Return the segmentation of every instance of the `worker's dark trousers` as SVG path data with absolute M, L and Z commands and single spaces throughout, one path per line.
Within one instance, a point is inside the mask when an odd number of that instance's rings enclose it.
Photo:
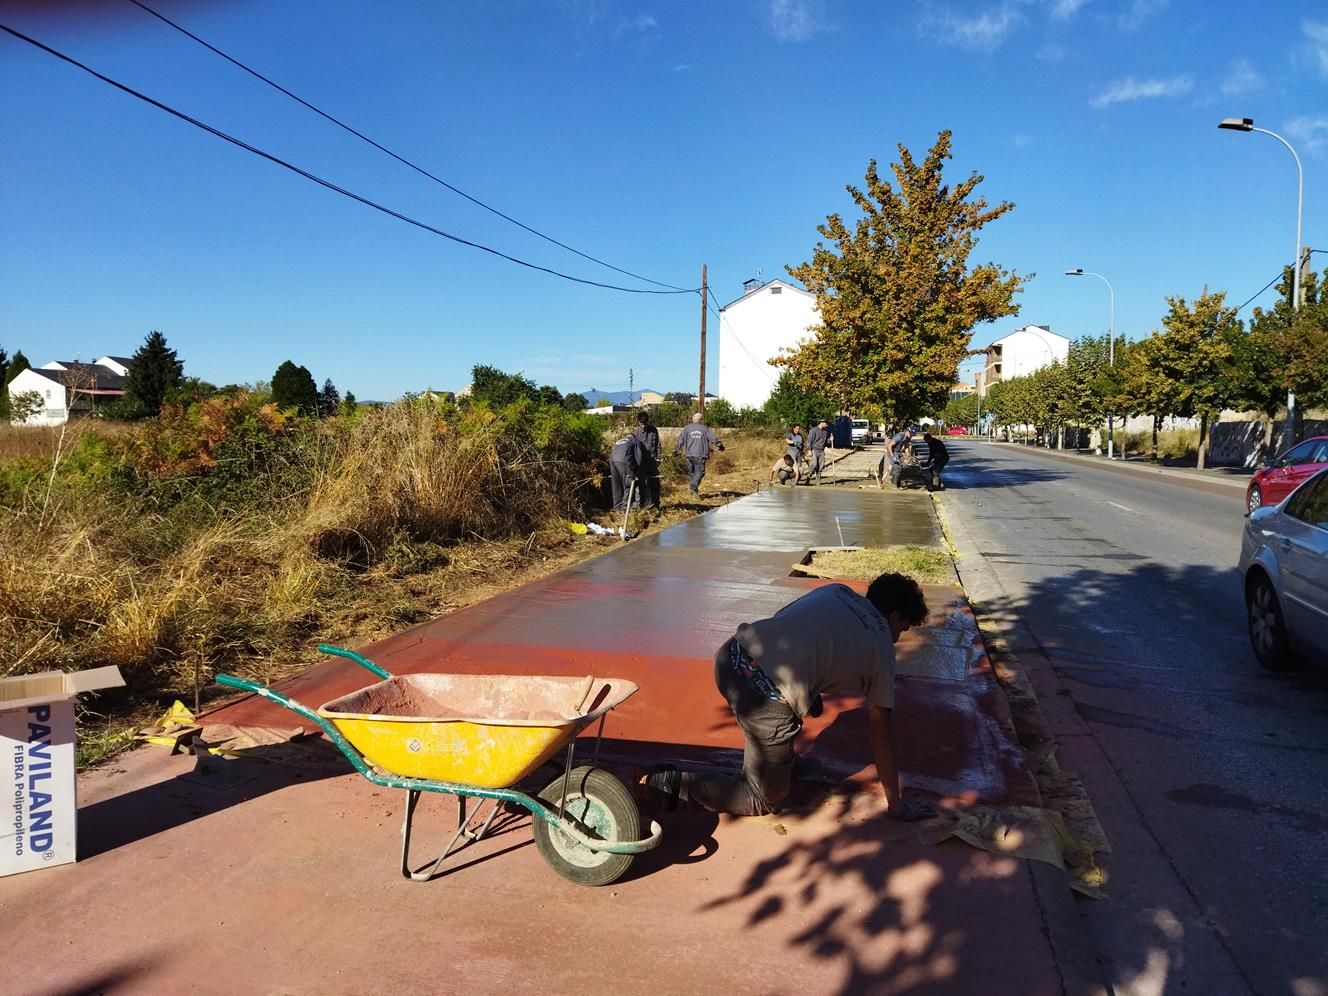
M 943 487 L 941 478 L 941 474 L 948 461 L 948 457 L 942 457 L 932 461 L 931 467 L 932 487 L 937 488 Z
M 701 481 L 705 476 L 707 459 L 703 457 L 689 457 L 687 458 L 690 471 L 690 478 L 689 489 L 695 494 L 699 494 L 699 488 Z
M 808 481 L 814 474 L 819 482 L 825 466 L 825 451 L 822 449 L 812 449 L 810 463 L 807 475 Z
M 620 510 L 624 509 L 629 490 L 631 478 L 628 465 L 615 462 L 610 462 L 613 508 Z
M 661 489 L 659 468 L 657 463 L 649 457 L 638 478 L 638 490 L 641 495 L 642 503 L 656 509 L 660 508 Z
M 709 810 L 740 815 L 760 815 L 772 812 L 789 793 L 795 757 L 794 741 L 802 725 L 790 705 L 769 699 L 733 669 L 730 660 L 732 638 L 716 652 L 714 666 L 716 687 L 727 701 L 745 737 L 744 762 L 740 777 L 719 773 L 683 772 L 678 796 L 688 799 Z

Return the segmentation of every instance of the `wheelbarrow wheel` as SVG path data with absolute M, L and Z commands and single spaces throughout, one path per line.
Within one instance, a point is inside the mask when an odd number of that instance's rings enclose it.
M 568 779 L 564 813 L 587 836 L 613 842 L 639 839 L 641 824 L 639 810 L 632 795 L 619 779 L 607 771 L 588 766 L 574 768 Z M 629 868 L 635 855 L 594 851 L 560 831 L 555 823 L 536 818 L 533 822 L 534 839 L 541 856 L 559 875 L 576 884 L 590 886 L 602 886 L 617 881 Z M 556 812 L 563 792 L 564 776 L 560 775 L 539 793 L 539 798 Z

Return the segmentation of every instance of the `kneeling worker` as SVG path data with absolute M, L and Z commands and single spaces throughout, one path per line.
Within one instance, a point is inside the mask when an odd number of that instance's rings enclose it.
M 869 744 L 890 817 L 909 822 L 934 815 L 931 807 L 902 798 L 893 735 L 895 643 L 902 633 L 925 620 L 928 611 L 918 582 L 901 574 L 885 574 L 872 581 L 865 597 L 840 584 L 827 585 L 803 595 L 768 619 L 742 624 L 714 656 L 716 686 L 727 701 L 746 739 L 742 775 L 688 772 L 667 767 L 650 774 L 646 784 L 667 798 L 671 807 L 684 798 L 712 811 L 748 815 L 772 813 L 790 791 L 795 758 L 794 745 L 804 717 L 820 715 L 823 694 L 859 693 L 865 696 L 869 722 Z
M 770 473 L 770 481 L 773 485 L 777 478 L 780 485 L 797 485 L 800 480 L 800 469 L 795 465 L 793 457 L 786 453 L 775 463 Z

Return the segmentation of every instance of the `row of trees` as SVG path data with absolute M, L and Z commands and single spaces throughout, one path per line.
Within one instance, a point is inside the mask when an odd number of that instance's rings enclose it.
M 1309 273 L 1304 281 L 1301 310 L 1293 311 L 1290 300 L 1291 278 L 1288 268 L 1275 307 L 1255 310 L 1248 325 L 1226 304 L 1224 294 L 1205 292 L 1192 302 L 1180 297 L 1169 298 L 1160 329 L 1133 344 L 1118 337 L 1113 366 L 1107 337 L 1084 338 L 1072 343 L 1068 356 L 1027 376 L 993 384 L 985 399 L 967 398 L 951 402 L 939 414 L 949 424 L 973 425 L 977 420 L 979 407 L 1000 423 L 1055 427 L 1101 425 L 1107 417 L 1146 416 L 1153 420 L 1154 457 L 1158 430 L 1166 416 L 1197 418 L 1200 426 L 1199 467 L 1205 463 L 1210 426 L 1224 409 L 1261 412 L 1265 420 L 1264 447 L 1271 446 L 1273 425 L 1290 390 L 1299 400 L 1298 408 L 1328 406 L 1328 296 L 1321 293 L 1328 276 Z

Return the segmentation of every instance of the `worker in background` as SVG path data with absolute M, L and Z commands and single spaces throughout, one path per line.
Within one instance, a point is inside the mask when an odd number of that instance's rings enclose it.
M 638 425 L 633 434 L 640 445 L 641 463 L 638 487 L 641 491 L 643 504 L 655 510 L 659 510 L 661 491 L 659 462 L 661 458 L 661 450 L 659 432 L 651 422 L 649 414 L 643 410 L 636 415 Z
M 779 484 L 793 486 L 798 484 L 801 479 L 800 469 L 795 463 L 792 457 L 786 453 L 781 456 L 775 463 L 770 473 L 770 483 L 774 484 L 777 480 Z
M 941 473 L 950 459 L 948 449 L 942 440 L 934 436 L 929 432 L 924 432 L 923 438 L 928 448 L 930 468 L 933 489 L 943 489 Z
M 687 457 L 690 473 L 689 490 L 694 494 L 699 495 L 699 486 L 706 473 L 706 463 L 710 456 L 712 447 L 722 452 L 725 448 L 710 428 L 704 424 L 702 415 L 698 412 L 692 415 L 691 424 L 683 429 L 679 436 L 674 452 L 681 452 Z
M 906 427 L 886 441 L 886 453 L 882 458 L 877 470 L 878 487 L 883 489 L 886 464 L 889 461 L 889 475 L 891 482 L 896 489 L 901 487 L 900 482 L 907 450 L 911 459 L 911 443 L 913 432 L 912 428 Z
M 810 452 L 810 464 L 807 476 L 808 482 L 814 474 L 819 485 L 825 464 L 825 450 L 828 446 L 833 449 L 833 439 L 829 429 L 829 422 L 823 419 L 809 431 L 808 444 Z
M 800 471 L 804 458 L 806 446 L 806 439 L 800 425 L 794 424 L 786 436 L 787 453 L 792 459 L 795 465 Z
M 625 510 L 634 483 L 639 490 L 642 461 L 642 451 L 640 442 L 633 433 L 626 433 L 615 441 L 611 449 L 609 461 L 610 465 L 613 506 L 615 510 Z

